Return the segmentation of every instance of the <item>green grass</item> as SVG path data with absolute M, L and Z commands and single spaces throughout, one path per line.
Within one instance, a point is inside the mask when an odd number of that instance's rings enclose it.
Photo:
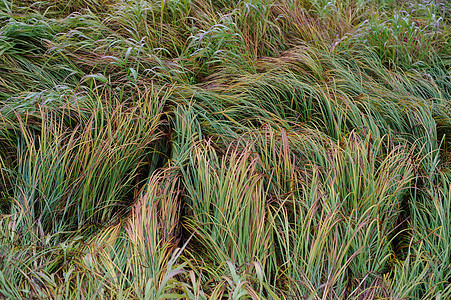
M 201 0 L 114 0 L 40 1 L 0 0 L 0 298 L 10 299 L 426 299 L 448 299 L 451 295 L 450 225 L 451 221 L 451 6 L 445 1 L 252 0 L 246 1 Z

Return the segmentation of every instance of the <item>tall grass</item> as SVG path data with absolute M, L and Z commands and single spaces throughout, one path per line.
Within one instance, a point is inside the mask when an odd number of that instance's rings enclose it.
M 148 299 L 446 299 L 450 297 L 450 183 L 451 7 L 444 1 L 251 0 L 247 1 L 199 0 L 121 0 L 21 1 L 0 0 L 0 299 Z

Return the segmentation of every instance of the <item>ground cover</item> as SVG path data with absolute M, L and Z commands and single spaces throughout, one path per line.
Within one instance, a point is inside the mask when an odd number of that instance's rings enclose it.
M 390 1 L 312 0 L 175 0 L 155 1 L 133 0 L 78 0 L 54 1 L 0 0 L 0 298 L 11 299 L 446 299 L 451 298 L 451 3 L 435 0 Z

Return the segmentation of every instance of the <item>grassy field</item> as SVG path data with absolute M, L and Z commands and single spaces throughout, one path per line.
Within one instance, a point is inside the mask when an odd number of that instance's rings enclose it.
M 50 0 L 36 1 L 0 0 L 0 299 L 451 299 L 451 2 L 435 0 L 245 0 Z

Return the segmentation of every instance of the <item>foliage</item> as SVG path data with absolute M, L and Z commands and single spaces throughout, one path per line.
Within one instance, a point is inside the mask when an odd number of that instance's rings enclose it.
M 0 299 L 171 299 L 446 299 L 451 297 L 451 170 L 451 7 L 446 1 L 252 0 L 85 0 L 55 1 L 0 0 Z

